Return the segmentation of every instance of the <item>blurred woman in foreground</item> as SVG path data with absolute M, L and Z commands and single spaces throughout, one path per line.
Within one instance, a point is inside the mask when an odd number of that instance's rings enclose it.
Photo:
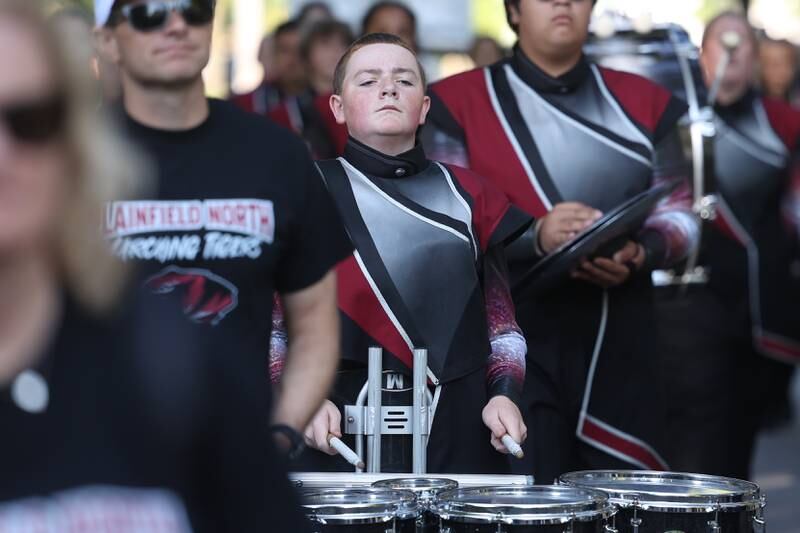
M 0 530 L 73 531 L 297 531 L 287 484 L 275 462 L 267 430 L 269 404 L 260 350 L 237 338 L 237 357 L 230 357 L 232 346 L 220 331 L 211 339 L 171 312 L 170 303 L 147 302 L 147 313 L 141 313 L 144 297 L 124 298 L 124 274 L 106 249 L 100 223 L 107 202 L 129 196 L 139 188 L 141 169 L 97 113 L 85 66 L 74 64 L 65 55 L 70 47 L 60 43 L 34 0 L 0 0 L 0 301 L 0 484 Z

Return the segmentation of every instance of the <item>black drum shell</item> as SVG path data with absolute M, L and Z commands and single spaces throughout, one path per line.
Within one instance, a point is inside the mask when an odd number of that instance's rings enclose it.
M 579 522 L 575 522 L 571 525 L 565 524 L 527 525 L 523 524 L 519 525 L 500 525 L 498 530 L 498 524 L 494 523 L 467 523 L 459 521 L 445 520 L 441 520 L 441 533 L 497 533 L 501 532 L 508 533 L 564 533 L 570 526 L 573 533 L 602 533 L 605 531 L 604 524 L 605 520 L 599 519 L 595 521 Z
M 311 522 L 311 529 L 312 533 L 384 533 L 396 531 L 395 526 L 395 519 L 383 523 L 363 524 L 353 524 L 349 525 L 337 524 L 323 524 L 316 522 Z
M 710 528 L 708 523 L 717 517 L 717 522 L 723 533 L 754 533 L 754 527 L 755 511 L 747 509 L 705 513 L 644 511 L 640 509 L 635 514 L 641 521 L 637 533 L 660 533 L 674 531 L 684 533 L 708 533 Z M 634 517 L 634 509 L 630 508 L 620 508 L 615 516 L 616 528 L 620 533 L 633 533 L 632 521 Z

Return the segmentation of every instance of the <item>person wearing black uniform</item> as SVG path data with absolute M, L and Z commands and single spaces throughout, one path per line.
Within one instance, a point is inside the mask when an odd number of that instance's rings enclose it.
M 716 190 L 718 205 L 715 221 L 704 234 L 699 263 L 709 270 L 709 283 L 690 287 L 686 294 L 660 298 L 659 323 L 663 331 L 665 364 L 664 379 L 671 393 L 668 425 L 672 439 L 668 455 L 676 469 L 748 479 L 757 427 L 770 392 L 781 374 L 789 369 L 778 361 L 797 364 L 800 360 L 800 280 L 798 273 L 797 195 L 791 191 L 793 174 L 797 180 L 800 143 L 800 114 L 784 103 L 762 96 L 753 87 L 757 48 L 754 32 L 744 16 L 728 11 L 713 19 L 705 29 L 701 59 L 706 82 L 710 87 L 723 51 L 721 36 L 732 31 L 741 37 L 720 85 L 714 108 L 717 134 L 714 145 Z
M 683 176 L 682 155 L 676 124 L 686 108 L 666 90 L 638 76 L 602 68 L 590 63 L 582 54 L 593 4 L 590 0 L 507 0 L 507 17 L 520 38 L 510 59 L 437 82 L 431 86 L 432 111 L 422 136 L 434 157 L 464 164 L 493 181 L 519 207 L 538 218 L 536 225 L 508 249 L 512 277 L 528 269 L 540 257 L 572 239 L 606 212 L 657 183 Z M 667 466 L 659 451 L 661 401 L 654 390 L 656 362 L 650 270 L 681 260 L 696 237 L 697 224 L 690 209 L 688 187 L 684 184 L 657 208 L 640 231 L 610 256 L 584 260 L 568 282 L 533 299 L 516 296 L 517 316 L 529 346 L 524 405 L 530 436 L 524 448 L 531 460 L 520 467 L 545 484 L 567 470 L 602 467 L 663 469 Z
M 338 359 L 338 319 L 335 302 L 335 265 L 349 254 L 351 247 L 335 209 L 302 142 L 278 126 L 225 102 L 206 98 L 201 72 L 208 61 L 214 8 L 213 0 L 117 2 L 99 1 L 96 10 L 103 51 L 121 67 L 123 85 L 123 123 L 130 137 L 153 157 L 159 179 L 156 193 L 145 200 L 113 202 L 108 208 L 104 227 L 116 255 L 126 261 L 135 261 L 147 288 L 159 294 L 178 293 L 189 320 L 214 326 L 225 324 L 261 339 L 266 352 L 270 334 L 273 291 L 281 293 L 291 326 L 292 347 L 273 421 L 288 433 L 286 426 L 299 433 L 288 439 L 301 444 L 300 432 L 317 409 L 331 383 Z M 266 363 L 257 370 L 266 378 Z
M 376 345 L 384 349 L 384 366 L 388 371 L 384 394 L 386 405 L 411 405 L 411 371 L 414 347 L 428 349 L 428 376 L 431 383 L 433 424 L 427 450 L 429 472 L 494 473 L 507 471 L 507 461 L 488 445 L 506 451 L 500 440 L 506 433 L 520 443 L 526 436 L 518 404 L 524 377 L 525 343 L 516 325 L 507 285 L 503 243 L 525 230 L 531 219 L 510 205 L 504 195 L 470 171 L 429 160 L 414 138 L 418 126 L 424 122 L 428 107 L 424 76 L 411 48 L 401 38 L 387 34 L 370 34 L 356 41 L 337 66 L 336 85 L 330 106 L 339 123 L 346 124 L 351 135 L 342 158 L 317 163 L 357 250 L 339 266 L 339 307 L 343 324 L 342 362 L 333 398 L 315 417 L 310 438 L 320 450 L 331 452 L 325 441 L 329 432 L 340 436 L 342 404 L 353 404 L 367 376 L 365 367 L 369 348 Z M 381 471 L 411 472 L 410 436 L 389 436 L 383 438 Z M 353 469 L 342 458 L 329 459 L 312 453 L 307 469 Z M 280 353 L 273 353 L 273 364 L 280 364 Z
M 263 342 L 188 323 L 174 301 L 125 289 L 125 268 L 112 255 L 98 226 L 107 200 L 120 197 L 143 179 L 138 162 L 97 111 L 92 82 L 68 54 L 74 53 L 31 0 L 0 0 L 0 175 L 0 428 L 0 531 L 115 533 L 142 531 L 182 532 L 303 531 L 302 518 L 264 421 L 269 417 L 270 398 L 261 373 L 252 371 L 257 361 L 263 363 Z

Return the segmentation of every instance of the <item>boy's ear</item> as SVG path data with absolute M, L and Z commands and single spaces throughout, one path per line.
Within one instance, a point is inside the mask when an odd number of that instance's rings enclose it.
M 431 106 L 431 101 L 430 97 L 426 95 L 423 99 L 423 106 L 422 104 L 419 120 L 419 124 L 420 126 L 424 124 L 429 111 Z
M 331 109 L 337 123 L 340 124 L 346 124 L 345 114 L 343 108 L 343 101 L 341 95 L 333 94 L 329 100 L 329 105 Z

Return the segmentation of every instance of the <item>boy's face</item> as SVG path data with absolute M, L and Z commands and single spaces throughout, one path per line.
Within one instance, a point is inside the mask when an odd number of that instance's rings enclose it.
M 414 137 L 419 126 L 423 124 L 430 106 L 430 100 L 425 94 L 425 90 L 415 56 L 403 47 L 391 44 L 374 44 L 365 46 L 352 54 L 348 62 L 341 94 L 331 96 L 331 107 L 338 123 L 346 125 L 352 137 L 368 145 L 375 137 Z

